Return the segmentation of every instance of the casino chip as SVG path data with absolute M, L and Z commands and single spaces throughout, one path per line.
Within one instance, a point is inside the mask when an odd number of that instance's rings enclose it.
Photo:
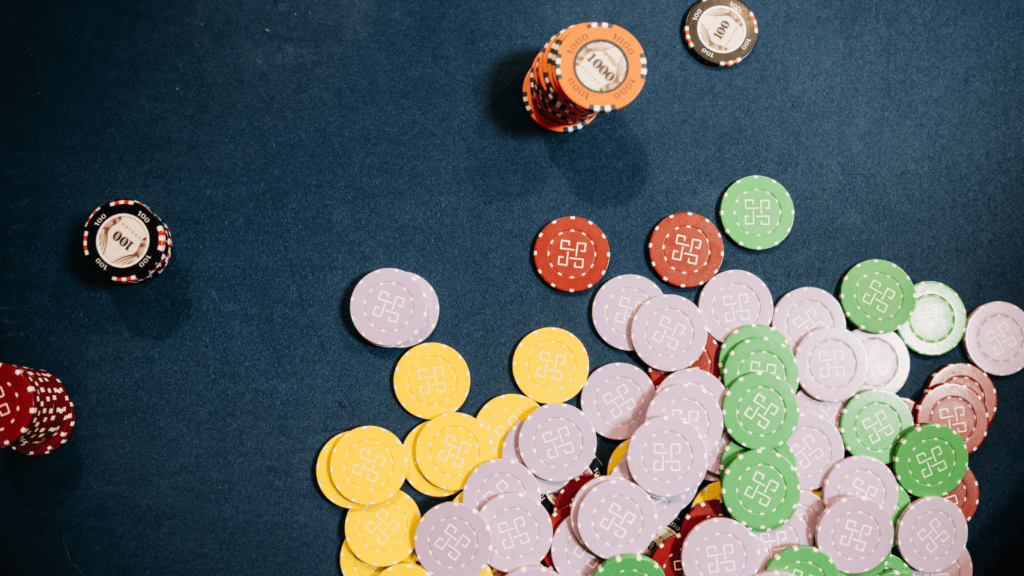
M 560 576 L 591 576 L 597 571 L 601 561 L 582 546 L 572 532 L 569 522 L 562 522 L 554 532 L 551 549 L 551 558 L 555 569 Z
M 756 18 L 746 5 L 736 0 L 700 0 L 691 7 L 686 17 L 683 32 L 685 41 L 688 47 L 702 62 L 714 66 L 725 67 L 737 64 L 749 55 L 757 41 L 758 27 Z
M 497 440 L 492 432 L 474 417 L 456 412 L 441 415 L 427 422 L 417 438 L 414 445 L 415 462 L 427 480 L 431 483 L 446 490 L 462 490 L 471 471 L 481 463 L 496 458 L 498 454 Z
M 868 369 L 866 351 L 860 340 L 844 328 L 818 328 L 803 337 L 795 352 L 801 387 L 806 393 L 820 401 L 846 401 L 863 388 Z
M 577 395 L 586 383 L 589 375 L 589 357 L 585 348 L 578 338 L 569 332 L 559 328 L 549 327 L 535 330 L 521 340 L 514 351 L 512 362 L 513 376 L 518 387 L 526 396 L 539 403 L 558 403 L 563 402 Z
M 603 284 L 596 294 L 591 309 L 592 319 L 597 333 L 605 343 L 617 349 L 627 351 L 633 350 L 628 334 L 628 325 L 637 307 L 650 298 L 661 295 L 662 291 L 653 281 L 638 275 L 627 274 L 618 276 Z
M 634 483 L 612 478 L 602 482 L 594 482 L 594 487 L 576 496 L 581 499 L 572 521 L 577 530 L 581 541 L 592 553 L 601 558 L 610 558 L 616 555 L 641 552 L 654 537 L 658 527 L 657 514 L 654 505 L 646 492 Z
M 892 393 L 879 390 L 867 390 L 858 393 L 846 403 L 839 417 L 840 431 L 847 450 L 854 455 L 870 456 L 886 464 L 891 462 L 893 447 L 903 432 L 914 425 L 913 416 L 902 399 Z
M 840 413 L 845 403 L 840 401 L 832 402 L 822 402 L 809 396 L 803 390 L 799 390 L 796 395 L 800 412 L 815 415 L 829 421 L 834 422 L 838 428 Z
M 539 275 L 551 287 L 564 292 L 581 292 L 594 286 L 603 278 L 608 268 L 610 257 L 609 243 L 602 230 L 591 221 L 573 216 L 567 216 L 555 220 L 546 225 L 537 236 L 533 251 L 534 263 Z
M 357 504 L 346 498 L 338 491 L 330 477 L 329 470 L 329 465 L 330 457 L 336 444 L 343 434 L 338 434 L 332 438 L 324 445 L 319 454 L 315 466 L 315 475 L 318 486 L 325 497 L 332 503 L 342 508 L 349 509 L 354 507 L 358 508 L 362 506 Z
M 794 392 L 798 389 L 798 370 L 796 360 L 789 346 L 770 339 L 760 339 L 746 340 L 735 345 L 724 359 L 721 369 L 722 380 L 727 388 L 740 377 L 747 374 L 766 375 L 778 377 L 790 385 Z
M 602 576 L 664 576 L 664 573 L 660 565 L 650 558 L 641 554 L 629 554 L 627 555 L 618 555 L 603 562 L 598 569 L 598 573 Z
M 873 500 L 859 497 L 845 496 L 837 499 L 827 506 L 817 525 L 815 541 L 818 547 L 832 559 L 837 569 L 843 572 L 857 574 L 868 571 L 884 562 L 893 546 L 894 530 L 890 513 L 884 510 Z M 857 537 L 851 538 L 854 533 Z
M 408 460 L 406 481 L 417 491 L 425 495 L 437 498 L 449 496 L 457 492 L 456 490 L 447 490 L 431 483 L 424 477 L 415 458 L 415 445 L 421 431 L 426 425 L 426 421 L 414 427 L 407 435 L 403 443 Z
M 421 518 L 420 512 L 415 502 L 404 492 L 399 491 L 388 501 L 363 508 L 353 508 L 347 513 L 344 526 L 346 541 L 359 559 L 371 566 L 390 566 L 400 562 L 413 552 L 413 539 Z M 387 530 L 382 530 L 381 526 L 386 526 Z
M 40 408 L 37 404 L 37 390 L 22 371 L 11 365 L 0 363 L 0 445 L 5 447 L 16 441 L 24 434 L 29 431 L 29 427 Z
M 771 326 L 783 334 L 790 349 L 795 349 L 802 337 L 815 328 L 845 328 L 845 318 L 841 304 L 829 293 L 817 287 L 804 287 L 792 291 L 781 297 L 775 307 Z
M 340 568 L 343 576 L 375 576 L 378 570 L 370 566 L 361 560 L 357 558 L 349 545 L 347 538 L 342 543 L 339 559 Z
M 661 295 L 650 299 L 640 305 L 635 311 L 629 326 L 629 335 L 633 348 L 644 363 L 658 370 L 675 371 L 687 368 L 699 359 L 706 346 L 708 331 L 704 315 L 693 302 L 679 295 Z
M 403 444 L 388 430 L 374 426 L 363 426 L 342 434 L 335 444 L 331 454 L 329 472 L 337 490 L 346 498 L 355 503 L 365 506 L 383 502 L 394 497 L 406 478 L 408 461 Z
M 938 424 L 946 426 L 958 433 L 964 440 L 970 454 L 975 452 L 982 444 L 987 436 L 988 422 L 985 409 L 984 400 L 968 387 L 956 384 L 944 384 L 926 390 L 917 407 L 916 420 L 917 424 Z
M 553 530 L 550 516 L 537 499 L 535 494 L 517 493 L 504 493 L 488 500 L 480 509 L 480 515 L 486 521 L 491 537 L 493 548 L 488 562 L 493 568 L 505 572 L 524 566 L 539 564 L 551 547 Z
M 722 384 L 719 378 L 704 370 L 695 368 L 690 368 L 674 372 L 664 379 L 658 390 L 660 392 L 676 385 L 683 384 L 696 384 L 708 390 L 717 400 L 720 405 L 725 393 L 725 388 Z
M 468 477 L 462 493 L 464 503 L 479 510 L 482 505 L 495 496 L 508 493 L 524 493 L 533 496 L 540 492 L 540 488 L 533 474 L 523 465 L 518 461 L 507 459 L 497 459 L 484 462 L 475 468 Z
M 875 333 L 884 333 L 895 332 L 898 328 L 909 320 L 916 304 L 913 283 L 909 277 L 899 266 L 885 260 L 867 260 L 856 265 L 843 277 L 840 289 L 840 301 L 847 317 L 856 327 L 863 331 Z
M 625 458 L 630 440 L 625 440 L 618 444 L 609 457 L 607 467 L 607 474 L 611 474 L 618 464 Z
M 413 274 L 393 268 L 384 268 L 373 271 L 362 278 L 355 287 L 350 302 L 350 313 L 354 326 L 363 338 L 377 346 L 388 347 L 407 347 L 418 341 L 422 341 L 433 328 L 430 324 L 431 311 L 434 304 L 426 287 L 426 281 Z
M 598 434 L 613 440 L 624 440 L 631 437 L 644 420 L 648 405 L 655 394 L 655 386 L 643 369 L 627 363 L 611 363 L 598 368 L 589 377 L 582 391 L 580 403 L 583 411 L 593 424 Z
M 420 562 L 429 573 L 450 576 L 476 576 L 484 570 L 492 555 L 493 547 L 487 521 L 473 508 L 464 504 L 448 502 L 439 504 L 428 511 L 421 519 L 415 533 L 415 549 Z
M 834 499 L 844 496 L 854 496 L 869 499 L 879 504 L 889 514 L 896 510 L 899 500 L 899 485 L 891 470 L 877 459 L 864 456 L 850 456 L 835 464 L 828 472 L 823 483 L 822 498 L 827 503 L 831 503 Z
M 811 490 L 820 488 L 829 469 L 837 462 L 845 458 L 845 449 L 842 434 L 831 420 L 827 420 L 811 413 L 801 413 L 795 431 L 787 442 L 795 457 L 800 490 Z
M 51 453 L 66 443 L 75 426 L 76 420 L 74 405 L 63 383 L 48 371 L 12 365 L 0 364 L 0 432 L 4 445 L 8 445 L 15 451 L 28 456 L 37 456 Z
M 961 511 L 964 515 L 966 520 L 969 522 L 977 511 L 980 501 L 980 491 L 978 482 L 973 472 L 969 468 L 955 489 L 945 496 L 945 499 L 955 504 Z
M 722 403 L 722 410 L 725 429 L 734 441 L 750 449 L 763 448 L 774 448 L 787 442 L 796 429 L 799 417 L 798 403 L 794 392 L 784 381 L 767 375 L 761 376 L 751 374 L 740 378 L 727 390 Z
M 780 244 L 791 232 L 795 217 L 794 204 L 787 190 L 778 182 L 770 178 L 755 175 L 742 178 L 731 185 L 722 196 L 719 213 L 726 235 L 739 246 L 752 250 L 759 250 L 771 248 Z
M 467 398 L 470 388 L 470 373 L 467 363 L 457 351 L 443 344 L 433 343 L 424 343 L 409 349 L 400 359 L 395 369 L 393 377 L 393 385 L 396 396 L 403 408 L 411 414 L 420 418 L 429 419 L 444 413 L 458 410 Z
M 937 356 L 945 353 L 956 347 L 964 336 L 967 319 L 966 309 L 959 295 L 950 287 L 939 282 L 926 281 L 914 284 L 914 292 L 916 303 L 909 320 L 898 328 L 898 332 L 909 348 L 922 355 Z
M 695 422 L 668 416 L 649 419 L 639 428 L 630 440 L 626 458 L 628 469 L 635 482 L 651 494 L 664 498 L 677 497 L 688 493 L 692 495 L 700 485 L 708 466 L 708 456 L 704 438 L 700 433 Z
M 897 507 L 896 511 L 892 514 L 892 519 L 894 527 L 899 517 L 906 508 L 911 502 L 911 498 L 909 494 L 902 486 L 898 486 L 898 493 L 899 491 Z
M 761 324 L 750 324 L 740 326 L 727 334 L 719 349 L 717 360 L 719 367 L 723 366 L 725 361 L 736 346 L 749 340 L 752 341 L 761 340 L 774 342 L 780 345 L 785 345 L 787 341 L 785 336 L 775 328 Z
M 972 364 L 965 363 L 947 364 L 933 373 L 929 379 L 926 390 L 938 387 L 944 384 L 956 384 L 965 386 L 972 390 L 975 394 L 983 398 L 989 424 L 993 421 L 998 405 L 997 393 L 991 378 L 983 371 Z
M 83 252 L 90 266 L 112 281 L 120 283 L 138 283 L 146 281 L 163 272 L 170 260 L 170 235 L 168 226 L 147 206 L 135 200 L 115 200 L 106 203 L 95 209 L 86 222 L 83 235 Z
M 999 376 L 1009 376 L 1024 369 L 1024 311 L 1012 304 L 1005 302 L 990 302 L 975 309 L 968 318 L 964 341 L 966 352 L 970 360 L 987 373 Z
M 560 576 L 553 570 L 543 566 L 526 566 L 518 568 L 508 573 L 507 576 Z
M 703 285 L 718 273 L 724 258 L 724 242 L 719 231 L 712 222 L 703 216 L 688 212 L 681 212 L 667 217 L 654 227 L 648 246 L 648 254 L 652 267 L 662 280 L 675 286 L 686 288 Z
M 516 394 L 505 394 L 493 398 L 482 406 L 476 416 L 478 420 L 489 428 L 499 439 L 503 440 L 515 424 L 523 421 L 531 413 L 538 408 L 538 404 L 532 400 L 524 396 Z
M 585 472 L 596 454 L 597 440 L 594 426 L 584 413 L 570 405 L 555 403 L 540 407 L 526 418 L 517 434 L 517 451 L 524 464 L 537 476 L 546 480 L 565 483 Z
M 916 570 L 930 572 L 942 570 L 954 563 L 961 555 L 967 543 L 968 527 L 965 518 L 955 504 L 938 497 L 925 497 L 914 501 L 905 509 L 898 522 L 896 532 L 896 540 L 900 554 L 907 563 Z
M 379 573 L 383 576 L 429 576 L 429 574 L 423 567 L 418 564 L 410 562 L 404 562 L 387 568 Z M 485 568 L 480 576 L 487 576 L 490 572 Z
M 757 573 L 764 556 L 764 546 L 751 530 L 739 522 L 730 518 L 711 518 L 701 522 L 685 537 L 681 555 L 682 572 L 687 576 L 742 576 Z M 725 550 L 729 550 L 727 563 L 722 555 Z
M 646 411 L 647 422 L 657 418 L 665 417 L 680 421 L 689 426 L 703 439 L 705 455 L 713 455 L 717 450 L 724 428 L 721 406 L 721 395 L 712 392 L 698 382 L 677 382 L 668 387 L 663 386 L 654 397 Z M 687 371 L 682 371 L 674 374 L 682 374 Z M 701 370 L 695 372 L 705 375 Z
M 919 497 L 930 496 L 942 496 L 952 491 L 965 476 L 968 462 L 968 451 L 962 437 L 946 425 L 925 424 L 916 426 L 904 432 L 893 451 L 893 470 L 899 483 L 912 495 Z
M 796 468 L 777 451 L 764 448 L 741 453 L 726 466 L 721 485 L 723 502 L 732 517 L 754 531 L 763 532 L 779 528 L 792 518 L 797 508 L 800 497 L 799 481 Z
M 716 340 L 723 341 L 732 331 L 749 324 L 770 325 L 774 308 L 771 292 L 761 279 L 751 273 L 740 270 L 729 270 L 718 274 L 702 288 L 698 300 L 698 306 L 702 313 L 707 324 L 707 330 Z M 720 359 L 724 351 L 720 351 Z
M 813 546 L 793 546 L 776 554 L 766 565 L 766 571 L 780 571 L 791 574 L 800 574 L 804 576 L 840 576 L 840 571 L 827 553 Z
M 860 340 L 865 349 L 868 369 L 865 377 L 864 388 L 891 392 L 895 393 L 900 391 L 906 381 L 910 371 L 910 356 L 905 342 L 895 333 L 874 334 L 854 329 L 853 334 Z

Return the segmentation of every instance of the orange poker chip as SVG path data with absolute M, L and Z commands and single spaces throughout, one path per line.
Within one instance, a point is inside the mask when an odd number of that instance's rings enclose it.
M 723 262 L 724 256 L 724 242 L 720 232 L 714 224 L 704 216 L 688 212 L 683 212 L 668 216 L 656 225 L 652 232 L 648 248 L 651 265 L 662 280 L 676 286 L 686 288 L 703 285 L 717 274 Z
M 536 268 L 542 279 L 551 287 L 566 292 L 581 292 L 594 286 L 605 276 L 610 260 L 610 248 L 607 238 L 599 227 L 589 220 L 573 216 L 568 216 L 552 221 L 543 228 L 536 238 L 533 255 Z
M 647 60 L 640 43 L 631 33 L 617 25 L 605 23 L 591 23 L 585 26 L 576 26 L 566 30 L 556 51 L 558 57 L 555 64 L 558 85 L 571 102 L 582 108 L 600 112 L 606 112 L 623 108 L 633 101 L 639 94 L 644 86 L 647 74 Z

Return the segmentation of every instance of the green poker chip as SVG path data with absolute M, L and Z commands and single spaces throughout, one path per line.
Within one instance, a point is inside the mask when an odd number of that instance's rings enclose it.
M 795 210 L 791 196 L 783 186 L 773 179 L 763 176 L 754 175 L 743 178 L 732 184 L 722 196 L 719 213 L 726 235 L 741 247 L 753 250 L 760 250 L 775 247 L 791 233 L 795 218 Z
M 911 503 L 911 498 L 908 492 L 901 486 L 897 485 L 898 493 L 898 499 L 897 508 L 892 517 L 894 526 L 898 523 L 899 518 L 908 505 Z
M 799 406 L 795 393 L 786 382 L 778 378 L 765 375 L 748 374 L 740 377 L 726 390 L 722 405 L 723 419 L 726 430 L 735 442 L 749 449 L 764 448 L 775 448 L 785 443 L 795 432 L 799 418 Z
M 866 390 L 858 393 L 849 400 L 841 411 L 839 418 L 839 429 L 847 450 L 854 455 L 870 456 L 886 464 L 891 463 L 893 447 L 903 432 L 915 424 L 913 416 L 903 399 L 891 392 L 879 390 Z
M 840 302 L 849 321 L 862 331 L 876 333 L 884 333 L 895 332 L 903 324 L 909 320 L 915 307 L 914 286 L 910 278 L 899 266 L 885 260 L 868 260 L 855 265 L 843 278 L 840 289 Z
M 930 356 L 941 355 L 955 348 L 964 337 L 967 320 L 966 308 L 958 294 L 950 287 L 939 282 L 925 281 L 914 285 L 915 306 L 909 320 L 898 328 L 898 333 L 910 349 L 920 354 Z
M 842 574 L 835 565 L 828 554 L 813 546 L 799 545 L 794 545 L 779 552 L 769 561 L 765 569 L 767 571 L 781 571 L 804 576 L 838 576 Z
M 932 496 L 943 496 L 953 490 L 965 476 L 968 463 L 968 452 L 963 438 L 949 427 L 935 424 L 923 424 L 907 430 L 900 438 L 893 451 L 893 468 L 897 480 L 910 494 L 917 497 Z
M 884 570 L 877 575 L 879 576 L 914 576 L 914 573 L 909 566 L 905 568 L 889 568 Z
M 721 375 L 724 386 L 729 387 L 738 377 L 751 373 L 771 375 L 779 377 L 791 385 L 794 391 L 798 390 L 797 363 L 789 345 L 784 342 L 780 343 L 773 339 L 767 338 L 745 339 L 729 351 L 721 366 Z
M 747 450 L 746 448 L 732 440 L 730 440 L 724 449 L 720 461 L 721 468 L 726 468 L 735 458 L 739 454 Z
M 786 340 L 784 335 L 776 329 L 767 325 L 755 324 L 739 326 L 729 334 L 721 344 L 719 349 L 718 366 L 721 368 L 729 354 L 736 346 L 747 340 L 770 340 L 785 344 Z
M 608 559 L 599 565 L 597 572 L 605 576 L 664 576 L 664 571 L 654 560 L 646 556 L 639 554 L 628 554 L 626 555 L 619 555 Z
M 799 479 L 795 466 L 778 451 L 763 448 L 744 452 L 736 456 L 725 469 L 721 481 L 722 500 L 725 507 L 733 518 L 752 530 L 761 532 L 773 530 L 780 527 L 792 518 L 800 501 Z
M 890 553 L 879 565 L 872 569 L 862 573 L 851 574 L 848 576 L 879 576 L 887 570 L 899 570 L 908 574 L 912 573 L 910 567 L 900 558 Z

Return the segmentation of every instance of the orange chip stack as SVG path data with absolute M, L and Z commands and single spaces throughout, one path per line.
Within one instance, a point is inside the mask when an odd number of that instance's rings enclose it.
M 635 99 L 644 86 L 647 74 L 647 60 L 642 47 L 635 37 L 626 30 L 614 24 L 590 22 L 570 26 L 552 38 L 538 54 L 523 82 L 523 100 L 526 108 L 535 122 L 545 129 L 556 132 L 574 132 L 592 122 L 599 112 L 608 112 L 623 108 Z

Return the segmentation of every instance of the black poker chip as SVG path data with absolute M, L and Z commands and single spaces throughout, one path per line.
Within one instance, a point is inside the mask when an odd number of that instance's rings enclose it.
M 700 0 L 691 7 L 684 22 L 683 35 L 688 48 L 703 62 L 710 65 L 722 67 L 733 66 L 747 57 L 753 49 L 758 36 L 758 25 L 755 16 L 745 4 L 736 0 Z
M 145 204 L 132 200 L 114 200 L 101 205 L 90 216 L 86 222 L 83 237 L 83 250 L 90 267 L 96 270 L 112 281 L 122 283 L 137 283 L 155 276 L 165 269 L 170 257 L 170 232 L 165 223 Z

